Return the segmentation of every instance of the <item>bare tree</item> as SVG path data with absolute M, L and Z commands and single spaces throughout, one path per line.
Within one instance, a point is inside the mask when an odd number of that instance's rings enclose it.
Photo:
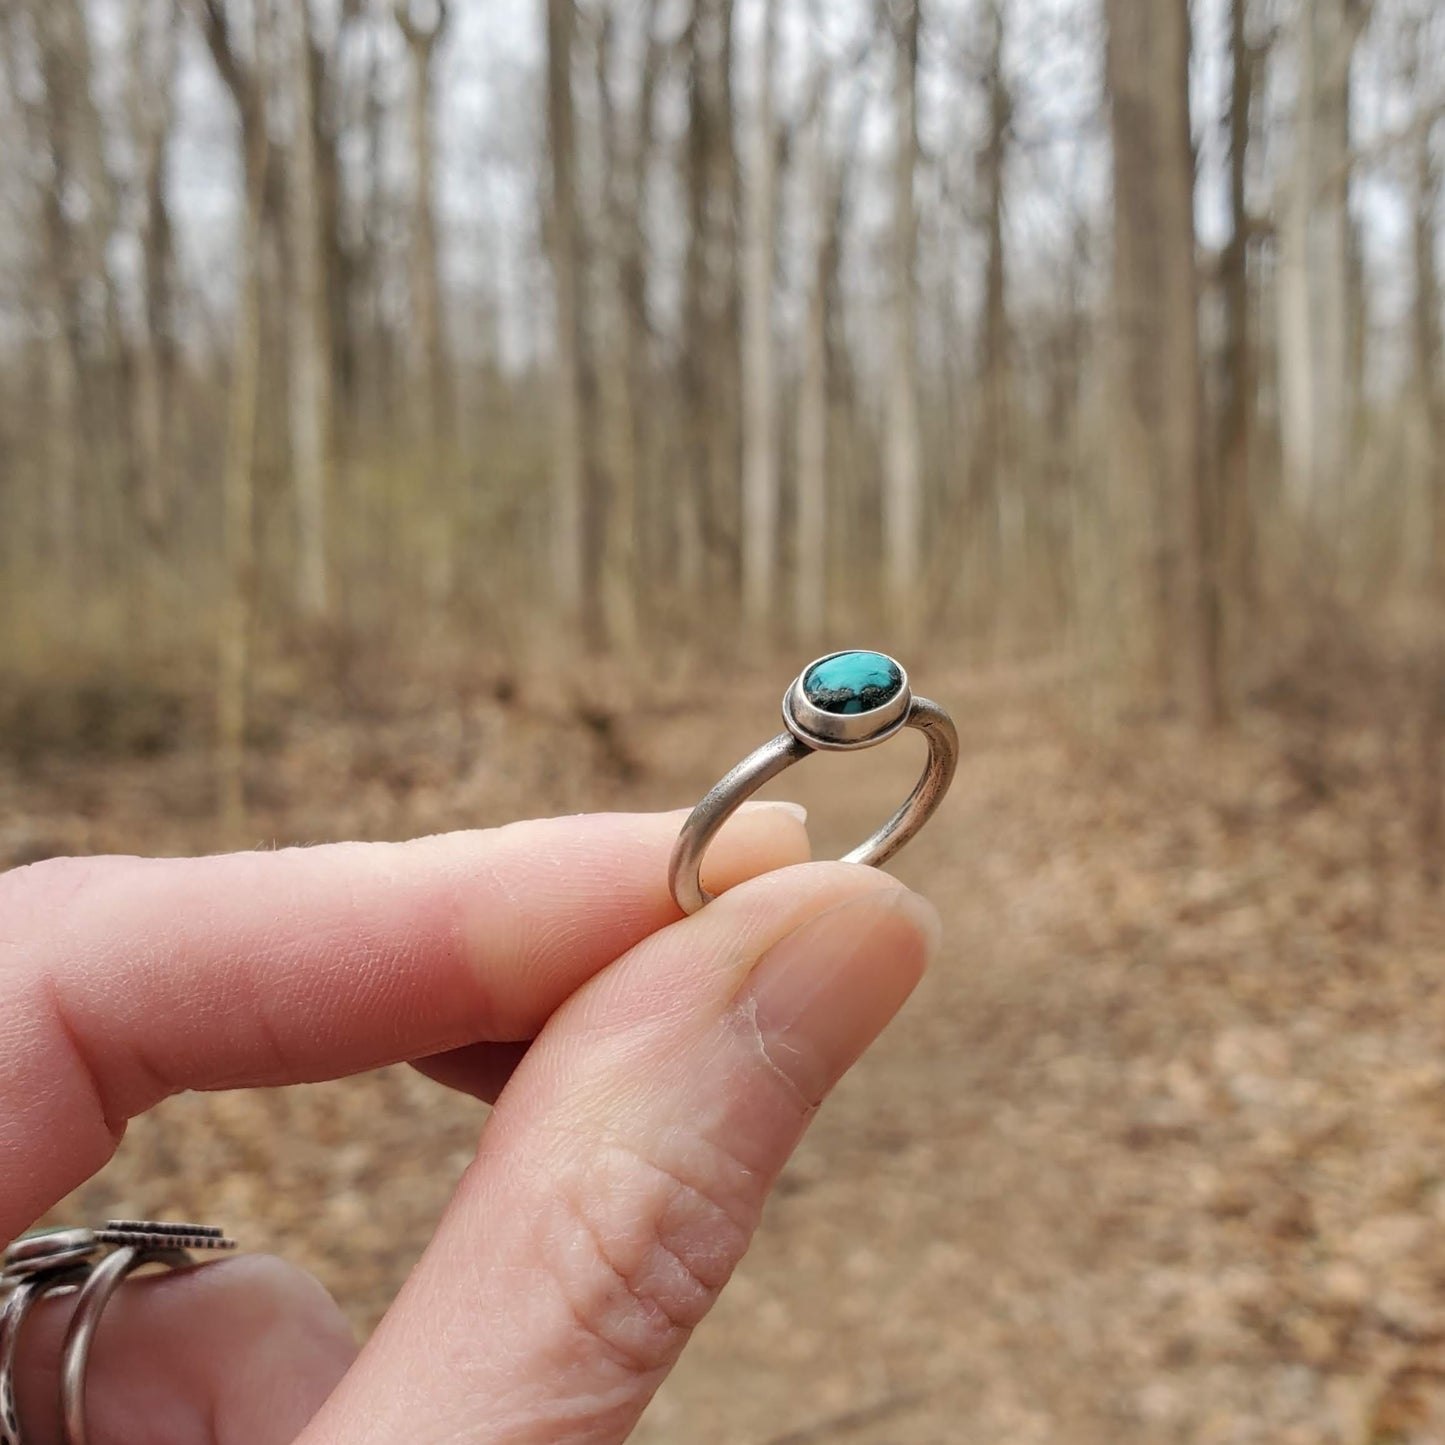
M 601 604 L 596 515 L 600 485 L 597 475 L 597 386 L 588 333 L 585 279 L 588 261 L 578 190 L 576 121 L 572 71 L 577 23 L 575 0 L 547 0 L 547 86 L 551 173 L 551 213 L 549 219 L 556 317 L 556 418 L 554 504 L 552 513 L 553 575 L 557 600 L 565 619 L 593 644 L 603 642 L 605 621 Z
M 1223 590 L 1248 606 L 1254 598 L 1253 503 L 1251 483 L 1251 450 L 1255 426 L 1255 369 L 1252 331 L 1249 258 L 1252 227 L 1247 198 L 1248 165 L 1258 58 L 1248 32 L 1248 0 L 1231 0 L 1229 41 L 1231 92 L 1227 117 L 1229 237 L 1221 257 L 1220 272 L 1225 333 L 1223 343 L 1223 392 L 1219 446 L 1218 519 Z
M 917 216 L 914 180 L 918 162 L 918 114 L 917 81 L 920 33 L 920 0 L 887 0 L 894 41 L 894 73 L 893 238 L 889 268 L 890 363 L 885 383 L 883 534 L 885 599 L 890 620 L 905 639 L 917 627 L 916 606 L 919 595 L 922 534 L 922 476 L 919 435 L 916 293 Z
M 173 397 L 178 353 L 174 240 L 167 188 L 179 27 L 179 0 L 130 0 L 127 11 L 129 61 L 126 100 L 136 159 L 136 189 L 140 202 L 139 231 L 144 330 L 134 353 L 137 455 L 142 519 L 153 545 L 159 542 L 165 530 L 171 495 Z
M 1424 485 L 1429 546 L 1426 586 L 1432 624 L 1422 678 L 1424 694 L 1420 723 L 1421 759 L 1416 825 L 1423 879 L 1427 887 L 1438 890 L 1442 879 L 1442 853 L 1445 849 L 1445 630 L 1440 615 L 1445 602 L 1445 373 L 1442 369 L 1441 307 L 1442 295 L 1436 256 L 1440 230 L 1441 172 L 1432 142 L 1440 117 L 1427 115 L 1432 101 L 1420 81 L 1429 55 L 1429 18 L 1424 18 L 1407 27 L 1407 82 L 1416 93 L 1422 124 L 1412 158 L 1412 253 L 1415 289 L 1413 313 L 1414 387 L 1424 443 L 1425 467 Z
M 1280 421 L 1286 493 L 1301 509 L 1318 517 L 1323 507 L 1339 509 L 1351 451 L 1350 342 L 1351 240 L 1348 213 L 1350 162 L 1349 80 L 1353 55 L 1368 14 L 1368 0 L 1294 0 L 1288 29 L 1296 77 L 1289 160 L 1279 204 L 1279 319 Z
M 348 68 L 342 63 L 352 34 L 366 17 L 368 0 L 341 0 L 326 31 L 311 23 L 310 88 L 313 99 L 313 143 L 317 174 L 317 202 L 327 308 L 327 336 L 330 371 L 330 469 L 335 480 L 345 470 L 348 423 L 357 415 L 362 360 L 360 356 L 359 311 L 355 295 L 362 267 L 359 243 L 353 236 L 341 150 L 347 123 Z M 328 518 L 328 531 L 334 531 L 345 516 L 344 508 L 333 508 Z
M 694 586 L 705 581 L 713 607 L 735 600 L 739 578 L 738 533 L 738 441 L 739 333 L 736 230 L 738 174 L 733 136 L 732 67 L 734 0 L 694 0 L 685 41 L 688 67 L 689 111 L 685 166 L 687 198 L 688 246 L 684 264 L 681 378 L 692 486 L 680 497 L 688 512 L 680 526 L 685 582 Z
M 986 138 L 978 159 L 986 241 L 985 279 L 980 370 L 982 406 L 974 460 L 974 499 L 987 499 L 994 518 L 995 582 L 1003 582 L 1011 563 L 1016 564 L 1026 500 L 1020 493 L 1022 478 L 1011 469 L 1011 400 L 1013 391 L 1011 341 L 1008 313 L 1005 219 L 1005 183 L 1014 105 L 1004 67 L 1005 10 L 1001 0 L 987 0 L 980 13 L 983 34 L 983 88 L 987 118 Z
M 608 633 L 622 650 L 631 650 L 637 642 L 648 573 L 641 564 L 645 525 L 660 510 L 661 496 L 649 507 L 641 499 L 648 494 L 652 399 L 648 394 L 650 332 L 647 290 L 647 182 L 652 160 L 656 88 L 664 57 L 658 26 L 659 0 L 647 0 L 638 18 L 642 39 L 636 100 L 619 100 L 620 81 L 614 51 L 617 11 L 609 4 L 602 13 L 594 49 L 603 179 L 600 231 L 608 282 L 598 297 L 599 329 L 617 361 L 599 374 L 599 389 L 608 462 L 603 574 Z M 652 547 L 653 558 L 662 556 L 663 544 Z
M 1120 367 L 1116 432 L 1120 476 L 1150 499 L 1153 512 L 1152 537 L 1156 668 L 1162 682 L 1178 682 L 1199 722 L 1212 726 L 1222 718 L 1223 700 L 1207 473 L 1203 463 L 1203 425 L 1193 197 L 1194 165 L 1189 114 L 1190 19 L 1187 0 L 1107 0 L 1107 73 L 1115 167 L 1114 290 Z
M 240 249 L 226 439 L 222 476 L 222 522 L 226 583 L 218 650 L 217 703 L 217 761 L 219 816 L 224 833 L 238 841 L 244 827 L 247 808 L 244 771 L 251 677 L 252 636 L 256 598 L 255 459 L 261 388 L 263 247 L 265 219 L 265 193 L 272 150 L 266 124 L 264 90 L 257 90 L 250 140 L 257 150 L 246 153 L 244 218 Z M 269 6 L 257 2 L 253 18 L 258 54 L 269 22 Z
M 267 111 L 261 56 L 254 54 L 248 55 L 238 46 L 227 0 L 192 0 L 214 66 L 236 109 L 241 132 L 240 146 L 243 163 L 246 167 L 260 166 L 260 157 L 270 157 L 270 148 L 264 135 Z M 274 164 L 265 165 L 267 184 L 261 191 L 264 203 L 272 194 L 276 176 Z M 248 196 L 252 189 L 248 170 Z
M 1445 374 L 1442 370 L 1441 308 L 1442 294 L 1437 261 L 1442 183 L 1440 163 L 1432 142 L 1445 117 L 1438 116 L 1421 128 L 1412 150 L 1412 255 L 1415 285 L 1413 320 L 1414 384 L 1425 443 L 1429 531 L 1430 587 L 1435 596 L 1445 601 Z M 1413 28 L 1414 64 L 1424 53 L 1426 23 Z M 1420 104 L 1423 113 L 1431 102 L 1422 94 Z
M 744 235 L 742 265 L 742 351 L 743 513 L 742 556 L 744 614 L 753 628 L 766 631 L 773 615 L 779 503 L 779 472 L 776 426 L 776 376 L 773 304 L 778 178 L 778 143 L 774 97 L 778 20 L 777 0 L 765 0 L 761 35 L 756 49 L 754 107 L 749 128 L 748 167 L 744 190 Z
M 133 481 L 128 356 L 118 289 L 109 256 L 118 221 L 118 197 L 104 148 L 102 123 L 95 102 L 88 17 L 77 0 L 28 0 L 24 10 L 10 18 L 13 42 L 26 29 L 34 67 L 34 86 L 22 80 L 18 61 L 11 72 L 26 117 L 29 146 L 41 160 L 35 205 L 42 242 L 35 257 L 37 286 L 46 325 L 45 365 L 53 434 L 48 461 L 52 542 L 57 559 L 69 570 L 94 528 L 90 520 L 119 499 L 117 487 Z M 82 470 L 78 448 L 82 437 L 90 438 L 92 463 L 88 506 L 81 507 Z
M 409 77 L 408 122 L 413 169 L 411 251 L 410 257 L 411 309 L 416 351 L 414 415 L 420 434 L 433 448 L 445 429 L 447 387 L 446 345 L 442 317 L 435 208 L 435 133 L 433 113 L 433 74 L 436 51 L 445 33 L 449 14 L 447 0 L 433 0 L 429 11 L 414 0 L 395 0 L 394 16 L 407 48 Z
M 830 281 L 836 258 L 836 225 L 840 184 L 836 167 L 830 164 L 826 138 L 828 73 L 824 60 L 816 58 L 797 165 L 801 176 L 806 234 L 806 310 L 803 319 L 796 419 L 797 439 L 793 626 L 800 641 L 812 644 L 821 638 L 827 613 L 827 556 L 829 374 L 828 316 Z
M 331 604 L 327 534 L 333 466 L 333 344 L 326 247 L 320 197 L 322 170 L 319 157 L 317 76 L 314 68 L 311 0 L 298 0 L 289 10 L 291 23 L 287 49 L 294 122 L 286 189 L 293 291 L 289 315 L 289 365 L 291 448 L 297 507 L 297 596 L 302 615 L 313 622 L 327 617 Z
M 350 330 L 359 343 L 355 392 L 361 403 L 360 412 L 350 418 L 354 433 L 364 445 L 376 445 L 368 423 L 390 404 L 395 391 L 395 373 L 399 346 L 394 324 L 385 302 L 389 196 L 384 161 L 389 114 L 385 91 L 388 73 L 386 35 L 382 26 L 373 26 L 366 32 L 366 61 L 360 80 L 361 92 L 355 124 L 365 151 L 364 186 L 357 204 L 357 232 L 352 293 L 353 316 Z
M 41 360 L 34 392 L 44 427 L 41 551 L 65 580 L 74 577 L 79 538 L 80 445 L 84 378 L 83 318 L 71 279 L 69 259 L 74 247 L 61 198 L 68 172 L 65 150 L 52 144 L 47 98 L 37 97 L 23 79 L 29 16 L 22 12 L 0 9 L 7 85 L 24 121 L 24 152 L 30 172 L 23 217 L 41 241 L 30 249 L 25 288 L 31 322 Z
M 452 592 L 454 567 L 452 540 L 446 516 L 450 499 L 445 477 L 450 455 L 451 408 L 446 343 L 442 318 L 435 208 L 435 140 L 433 110 L 434 57 L 447 27 L 449 11 L 446 0 L 433 0 L 430 7 L 413 0 L 394 0 L 393 14 L 406 45 L 409 72 L 408 125 L 413 166 L 410 268 L 411 319 L 414 354 L 411 370 L 411 409 L 418 457 L 425 470 L 423 489 L 428 499 L 427 591 L 437 602 Z
M 89 20 L 80 0 L 31 0 L 31 11 L 39 55 L 40 77 L 48 110 L 53 153 L 66 167 L 65 183 L 59 186 L 62 204 L 69 204 L 76 213 L 71 220 L 73 284 L 98 290 L 101 297 L 97 330 L 106 364 L 118 373 L 124 361 L 125 346 L 118 287 L 110 266 L 108 248 L 117 231 L 118 195 L 105 153 L 103 124 L 96 106 Z M 77 207 L 71 189 L 79 190 L 84 202 Z

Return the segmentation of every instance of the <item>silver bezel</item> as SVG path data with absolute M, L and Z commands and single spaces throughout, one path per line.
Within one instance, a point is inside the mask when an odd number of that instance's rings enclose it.
M 912 700 L 907 671 L 897 659 L 881 652 L 900 669 L 902 685 L 897 695 L 881 707 L 863 713 L 837 714 L 819 709 L 807 699 L 803 690 L 803 680 L 813 668 L 831 659 L 861 649 L 850 648 L 823 655 L 805 666 L 790 686 L 783 700 L 782 715 L 788 730 L 809 747 L 822 750 L 848 750 L 873 746 L 886 740 L 906 725 Z

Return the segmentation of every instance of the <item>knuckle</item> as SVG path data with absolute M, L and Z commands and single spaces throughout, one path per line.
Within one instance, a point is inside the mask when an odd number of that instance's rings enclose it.
M 647 1376 L 666 1370 L 711 1307 L 749 1244 L 761 1204 L 751 1173 L 718 1147 L 694 1138 L 682 1163 L 660 1162 L 617 1142 L 595 1152 L 577 1171 L 554 1186 L 555 1212 L 545 1225 L 544 1258 L 584 1346 L 597 1349 L 629 1375 Z
M 127 871 L 141 860 L 104 857 L 54 857 L 0 873 L 0 1019 L 19 1019 L 21 1028 L 44 1030 L 58 1064 L 84 1081 L 114 1142 L 124 1133 L 126 1110 L 114 1107 L 96 1067 L 90 1039 L 71 1006 L 63 981 L 63 964 L 88 915 L 96 914 L 95 899 L 119 879 L 128 887 L 134 876 Z

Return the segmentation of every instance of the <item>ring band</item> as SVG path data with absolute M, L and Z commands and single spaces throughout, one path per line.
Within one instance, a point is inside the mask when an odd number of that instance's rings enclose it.
M 72 1290 L 84 1277 L 84 1267 L 68 1272 L 61 1272 L 42 1279 L 28 1280 L 16 1286 L 8 1295 L 0 1312 L 0 1445 L 23 1445 L 19 1422 L 14 1382 L 14 1372 L 20 1332 L 32 1308 L 51 1293 Z
M 119 1285 L 132 1273 L 150 1264 L 164 1264 L 174 1268 L 186 1268 L 194 1262 L 182 1249 L 149 1249 L 121 1246 L 93 1267 L 80 1290 L 79 1299 L 66 1333 L 62 1355 L 61 1378 L 61 1401 L 64 1437 L 68 1445 L 89 1445 L 85 1411 L 86 1379 L 91 1349 L 101 1317 Z
M 928 743 L 929 758 L 915 787 L 892 817 L 842 860 L 878 867 L 892 857 L 917 833 L 939 805 L 956 771 L 959 739 L 951 717 L 938 703 L 912 695 L 904 668 L 883 653 L 850 651 L 830 654 L 811 663 L 790 686 L 782 705 L 787 730 L 755 750 L 715 785 L 694 808 L 679 833 L 669 864 L 669 886 L 674 900 L 685 913 L 694 914 L 714 898 L 701 884 L 701 863 L 708 846 L 731 814 L 764 784 L 816 751 L 849 751 L 878 745 L 907 726 L 922 731 Z
M 0 1258 L 0 1445 L 24 1445 L 17 1412 L 13 1379 L 19 1333 L 32 1307 L 50 1294 L 79 1291 L 79 1299 L 68 1328 L 62 1354 L 60 1404 L 65 1445 L 86 1445 L 85 1384 L 91 1349 L 101 1317 L 116 1289 L 132 1272 L 154 1263 L 177 1269 L 196 1265 L 188 1250 L 223 1251 L 236 1248 L 221 1230 L 210 1226 L 112 1220 L 103 1230 L 74 1228 L 39 1232 L 13 1242 Z

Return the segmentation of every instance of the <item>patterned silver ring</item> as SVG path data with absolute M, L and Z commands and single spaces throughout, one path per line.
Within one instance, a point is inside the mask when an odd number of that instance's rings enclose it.
M 235 1243 L 212 1226 L 115 1220 L 102 1229 L 69 1229 L 44 1231 L 21 1238 L 8 1247 L 0 1261 L 0 1445 L 24 1445 L 13 1382 L 19 1335 L 31 1308 L 53 1293 L 80 1293 L 66 1337 L 62 1358 L 60 1404 L 65 1445 L 86 1445 L 85 1384 L 91 1348 L 103 1312 L 120 1283 L 136 1270 L 153 1263 L 179 1269 L 195 1264 L 189 1250 L 220 1251 L 235 1249 Z
M 700 883 L 702 857 L 719 830 L 737 808 L 768 781 L 816 751 L 851 751 L 883 743 L 907 726 L 924 732 L 930 754 L 919 780 L 899 810 L 842 860 L 878 867 L 898 852 L 921 828 L 936 809 L 952 783 L 958 760 L 958 737 L 952 719 L 939 704 L 912 694 L 905 669 L 885 653 L 848 651 L 825 655 L 807 666 L 789 688 L 782 703 L 786 730 L 745 758 L 702 798 L 685 822 L 672 852 L 668 881 L 673 898 L 685 913 L 695 913 L 714 898 Z

